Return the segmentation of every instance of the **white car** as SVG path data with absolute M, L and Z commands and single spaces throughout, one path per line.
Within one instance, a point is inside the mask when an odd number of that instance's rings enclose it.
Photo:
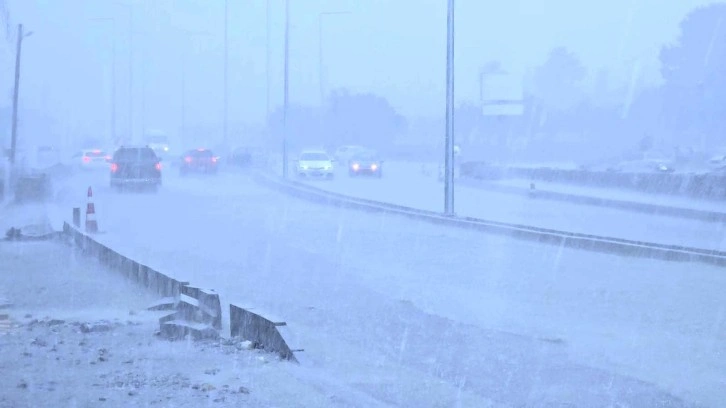
M 334 176 L 333 160 L 325 151 L 309 150 L 301 152 L 296 162 L 295 170 L 298 177 L 316 177 L 332 179 Z
M 85 149 L 72 156 L 73 162 L 74 165 L 83 170 L 108 170 L 110 166 L 109 162 L 111 157 L 108 153 L 100 149 Z

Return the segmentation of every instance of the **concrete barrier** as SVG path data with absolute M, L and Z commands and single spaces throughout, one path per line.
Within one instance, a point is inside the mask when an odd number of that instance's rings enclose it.
M 726 173 L 644 173 L 597 171 L 582 169 L 563 169 L 542 167 L 538 168 L 499 167 L 483 162 L 466 162 L 462 165 L 462 173 L 469 177 L 480 179 L 490 179 L 493 172 L 497 173 L 497 178 L 520 178 L 543 181 L 566 183 L 595 187 L 601 187 L 627 189 L 649 193 L 665 194 L 722 200 L 726 198 Z
M 239 337 L 253 343 L 254 347 L 279 354 L 281 358 L 297 362 L 294 351 L 302 351 L 302 349 L 293 349 L 287 343 L 280 332 L 286 326 L 286 322 L 278 320 L 273 320 L 253 312 L 248 308 L 244 308 L 230 304 L 230 332 L 232 337 Z
M 222 327 L 222 313 L 220 296 L 212 290 L 203 289 L 175 279 L 148 266 L 137 262 L 98 242 L 93 237 L 64 222 L 63 231 L 85 255 L 94 257 L 109 268 L 120 272 L 123 276 L 156 293 L 163 298 L 148 308 L 152 310 L 169 310 L 169 313 L 159 319 L 160 333 L 170 339 L 182 339 L 188 336 L 196 340 L 217 338 Z M 230 329 L 232 337 L 238 337 L 252 342 L 259 348 L 278 354 L 283 358 L 291 361 L 298 362 L 293 352 L 302 350 L 295 350 L 289 347 L 283 337 L 285 323 L 275 320 L 236 306 L 230 305 Z
M 624 239 L 563 231 L 518 224 L 506 223 L 469 217 L 447 216 L 440 213 L 337 194 L 302 183 L 284 180 L 280 177 L 258 172 L 254 178 L 259 183 L 294 196 L 321 203 L 373 212 L 389 213 L 438 224 L 510 236 L 516 238 L 578 249 L 637 257 L 659 259 L 671 261 L 701 262 L 723 266 L 726 266 L 726 252 L 721 251 Z
M 613 208 L 658 215 L 670 216 L 710 222 L 726 222 L 726 212 L 709 211 L 689 208 L 668 206 L 657 204 L 611 199 L 536 189 L 534 195 L 536 198 L 603 207 Z M 526 193 L 532 196 L 532 191 L 521 187 L 505 185 L 499 185 L 482 180 L 472 179 L 465 179 L 458 182 L 459 185 L 464 185 L 502 193 L 522 195 Z
M 222 330 L 222 315 L 220 298 L 218 294 L 211 290 L 206 290 L 199 288 L 188 286 L 182 286 L 182 294 L 196 301 L 195 307 L 201 314 L 199 321 L 202 323 L 208 324 L 217 329 Z

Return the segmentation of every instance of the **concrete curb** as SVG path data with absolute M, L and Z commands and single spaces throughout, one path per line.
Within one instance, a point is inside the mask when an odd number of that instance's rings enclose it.
M 632 240 L 555 230 L 524 225 L 506 223 L 469 217 L 447 216 L 440 213 L 364 199 L 356 198 L 326 191 L 316 187 L 297 182 L 284 180 L 279 177 L 257 172 L 254 178 L 257 182 L 279 191 L 301 198 L 320 203 L 374 212 L 389 213 L 438 224 L 509 236 L 520 239 L 591 251 L 643 258 L 650 258 L 671 261 L 700 262 L 722 266 L 726 266 L 726 252 L 713 250 Z
M 64 222 L 63 231 L 83 253 L 96 258 L 103 264 L 162 297 L 158 304 L 150 307 L 155 310 L 171 309 L 169 314 L 160 319 L 160 332 L 170 338 L 183 338 L 188 335 L 195 339 L 217 338 L 222 327 L 222 313 L 220 296 L 213 291 L 191 286 L 189 282 L 179 281 L 146 265 L 137 262 L 98 242 L 91 236 L 80 231 L 69 224 Z M 281 358 L 298 363 L 293 351 L 302 351 L 302 349 L 293 350 L 286 342 L 277 326 L 286 326 L 286 323 L 279 324 L 263 316 L 234 305 L 230 305 L 230 321 L 231 335 L 252 342 L 258 348 L 279 354 Z

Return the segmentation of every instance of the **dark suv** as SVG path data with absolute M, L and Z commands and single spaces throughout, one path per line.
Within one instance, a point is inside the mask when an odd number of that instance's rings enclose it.
M 120 190 L 127 187 L 144 187 L 157 190 L 162 181 L 161 174 L 161 160 L 150 147 L 120 147 L 114 154 L 111 162 L 110 187 Z

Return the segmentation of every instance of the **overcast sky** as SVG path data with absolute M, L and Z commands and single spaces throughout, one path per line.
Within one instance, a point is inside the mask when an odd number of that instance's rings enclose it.
M 128 127 L 129 52 L 128 41 L 129 11 L 133 10 L 133 92 L 134 128 L 137 133 L 144 127 L 177 130 L 182 118 L 182 71 L 186 71 L 184 120 L 189 124 L 221 122 L 224 0 L 7 0 L 13 25 L 22 22 L 35 33 L 23 43 L 22 106 L 46 111 L 77 129 L 109 129 L 110 118 L 112 42 L 116 39 L 116 89 L 118 130 Z M 443 115 L 444 100 L 446 0 L 290 0 L 290 97 L 293 102 L 320 104 L 318 33 L 319 12 L 342 11 L 350 13 L 325 16 L 322 20 L 324 90 L 339 87 L 382 94 L 402 113 L 409 116 Z M 540 64 L 552 47 L 564 45 L 576 52 L 591 73 L 607 68 L 615 81 L 626 82 L 636 59 L 642 62 L 647 82 L 658 82 L 657 52 L 662 45 L 676 39 L 679 22 L 691 8 L 711 2 L 702 0 L 663 1 L 659 0 L 511 0 L 507 1 L 457 0 L 456 84 L 457 101 L 478 100 L 477 70 L 485 61 L 498 60 L 515 73 Z M 262 123 L 266 110 L 266 0 L 229 0 L 229 108 L 231 121 Z M 284 0 L 271 0 L 270 74 L 270 104 L 274 108 L 282 102 Z M 1 72 L 6 96 L 12 79 L 14 44 L 5 44 Z M 112 23 L 97 18 L 115 18 L 115 37 Z

